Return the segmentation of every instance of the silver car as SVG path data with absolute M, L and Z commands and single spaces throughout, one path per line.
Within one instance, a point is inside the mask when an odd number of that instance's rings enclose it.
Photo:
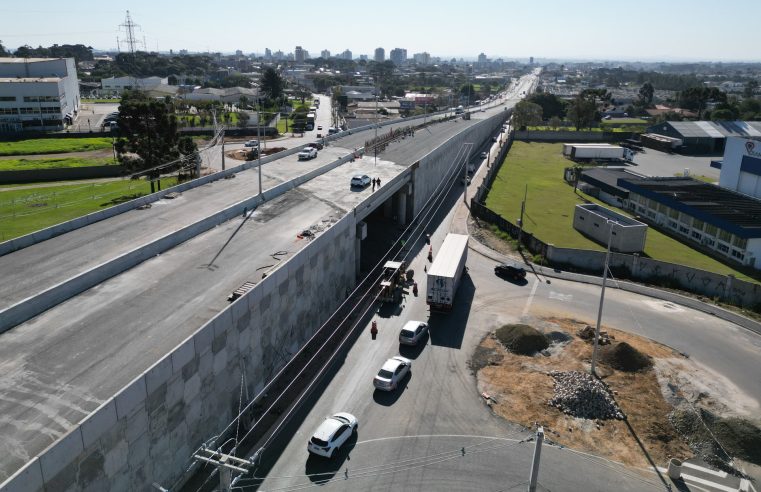
M 399 336 L 399 340 L 400 344 L 409 345 L 415 345 L 426 335 L 428 328 L 428 324 L 420 321 L 408 321 L 401 330 Z
M 396 389 L 400 381 L 407 375 L 411 368 L 411 360 L 400 356 L 394 356 L 386 361 L 379 372 L 375 377 L 373 383 L 376 388 L 381 390 L 390 391 Z

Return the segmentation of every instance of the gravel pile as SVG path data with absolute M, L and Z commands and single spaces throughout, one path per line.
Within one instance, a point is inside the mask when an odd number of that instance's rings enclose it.
M 547 403 L 571 416 L 587 419 L 616 419 L 623 420 L 624 416 L 613 399 L 605 385 L 597 379 L 586 373 L 575 371 L 562 372 L 553 370 L 550 374 L 554 380 L 554 397 Z

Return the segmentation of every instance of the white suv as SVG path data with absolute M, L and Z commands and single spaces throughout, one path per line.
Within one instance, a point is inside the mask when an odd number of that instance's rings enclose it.
M 356 175 L 352 177 L 352 178 L 350 183 L 351 187 L 359 187 L 363 188 L 371 184 L 371 178 L 367 175 Z
M 345 443 L 358 428 L 358 419 L 349 413 L 340 412 L 326 419 L 318 428 L 312 437 L 308 442 L 307 450 L 310 453 L 329 458 Z
M 304 149 L 297 154 L 298 156 L 298 160 L 309 160 L 317 157 L 317 149 L 309 147 Z

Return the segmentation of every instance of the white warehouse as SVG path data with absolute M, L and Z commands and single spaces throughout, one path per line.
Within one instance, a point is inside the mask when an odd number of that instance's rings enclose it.
M 60 130 L 72 123 L 79 111 L 80 101 L 79 86 L 74 58 L 0 58 L 0 132 L 17 132 L 27 130 Z

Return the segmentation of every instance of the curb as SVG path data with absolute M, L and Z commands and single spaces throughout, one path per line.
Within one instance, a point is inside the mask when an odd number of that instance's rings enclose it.
M 679 294 L 627 281 L 615 280 L 615 282 L 607 283 L 606 287 L 622 290 L 670 302 L 715 316 L 723 320 L 730 322 L 761 336 L 761 323 L 723 308 L 710 304 Z M 602 279 L 595 276 L 573 273 L 536 265 L 532 263 L 526 263 L 533 271 L 546 277 L 595 285 L 602 285 Z M 516 258 L 509 257 L 493 250 L 474 238 L 474 242 L 469 242 L 469 248 L 481 255 L 497 262 L 516 261 Z

